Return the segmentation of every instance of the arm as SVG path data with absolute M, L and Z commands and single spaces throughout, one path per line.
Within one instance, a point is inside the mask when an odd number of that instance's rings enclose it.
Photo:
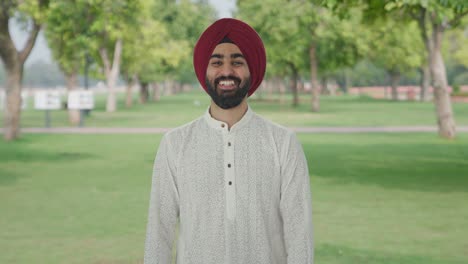
M 300 144 L 292 132 L 285 144 L 283 151 L 283 156 L 281 166 L 282 179 L 280 209 L 283 221 L 284 238 L 285 242 L 288 264 L 309 264 L 313 263 L 314 252 L 312 222 L 310 182 L 307 163 L 304 153 Z
M 162 264 L 171 263 L 172 248 L 175 235 L 175 229 L 179 214 L 179 199 L 176 182 L 174 177 L 175 173 L 175 168 L 173 164 L 174 159 L 171 154 L 171 148 L 165 135 L 161 141 L 154 164 L 150 200 L 147 228 L 144 259 L 144 264 Z

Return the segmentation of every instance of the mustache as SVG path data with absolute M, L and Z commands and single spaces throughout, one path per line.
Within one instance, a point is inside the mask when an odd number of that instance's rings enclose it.
M 233 80 L 238 86 L 241 82 L 241 79 L 237 77 L 230 75 L 228 76 L 221 76 L 215 79 L 214 84 L 216 85 L 220 84 L 218 83 L 222 81 Z

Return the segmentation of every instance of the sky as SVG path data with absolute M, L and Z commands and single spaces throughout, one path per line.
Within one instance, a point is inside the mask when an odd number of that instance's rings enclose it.
M 38 61 L 51 62 L 52 58 L 51 53 L 43 34 L 41 30 L 35 45 L 31 53 L 26 62 L 27 66 L 31 64 Z M 214 6 L 218 13 L 219 18 L 226 17 L 231 17 L 232 12 L 235 8 L 236 3 L 235 0 L 209 0 L 210 4 Z M 17 25 L 10 24 L 12 37 L 17 47 L 20 49 L 24 46 L 24 42 L 26 41 L 27 34 L 21 31 Z

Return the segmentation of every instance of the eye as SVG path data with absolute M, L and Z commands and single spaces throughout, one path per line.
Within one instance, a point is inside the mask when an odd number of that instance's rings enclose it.
M 221 66 L 222 64 L 223 63 L 219 60 L 214 60 L 216 61 L 213 61 L 210 63 L 211 65 L 216 67 L 217 66 Z
M 240 66 L 244 65 L 244 62 L 242 61 L 235 61 L 231 64 L 233 64 L 233 66 Z

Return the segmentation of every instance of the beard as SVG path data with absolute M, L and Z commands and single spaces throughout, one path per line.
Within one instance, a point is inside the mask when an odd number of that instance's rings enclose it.
M 247 78 L 244 83 L 244 85 L 240 86 L 242 80 L 233 76 L 226 76 L 228 77 L 222 76 L 224 77 L 219 77 L 214 80 L 213 85 L 206 77 L 206 84 L 208 93 L 216 105 L 223 109 L 228 109 L 233 108 L 239 105 L 246 96 L 250 88 L 250 78 Z M 237 86 L 234 90 L 228 91 L 224 91 L 220 89 L 216 89 L 220 81 L 224 80 L 233 80 Z

